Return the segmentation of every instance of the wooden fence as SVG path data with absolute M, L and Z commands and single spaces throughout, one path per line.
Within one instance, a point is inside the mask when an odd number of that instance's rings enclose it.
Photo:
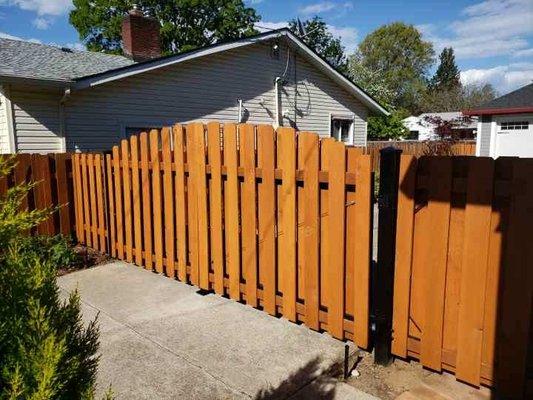
M 403 155 L 412 155 L 417 157 L 426 156 L 429 148 L 427 142 L 415 141 L 370 141 L 364 149 L 364 153 L 372 156 L 372 167 L 373 171 L 379 171 L 380 154 L 380 150 L 387 147 L 394 147 L 402 150 Z M 464 156 L 475 155 L 476 147 L 475 141 L 461 141 L 453 144 L 450 149 L 453 155 L 459 156 L 463 155 Z M 432 145 L 435 146 L 438 142 L 432 141 L 434 142 L 428 142 Z
M 477 385 L 481 383 L 498 387 L 501 393 L 512 398 L 523 398 L 528 348 L 533 349 L 530 333 L 533 287 L 533 247 L 531 242 L 533 222 L 533 159 L 454 157 L 423 157 L 418 160 L 412 156 L 402 156 L 397 227 L 395 283 L 394 287 L 393 354 L 418 358 L 424 366 L 439 371 L 444 369 L 455 373 L 458 379 Z
M 291 128 L 281 128 L 276 132 L 269 125 L 195 124 L 155 130 L 124 140 L 105 157 L 99 154 L 76 154 L 73 159 L 76 202 L 77 235 L 80 242 L 108 252 L 113 256 L 166 275 L 262 309 L 272 315 L 281 315 L 292 321 L 302 322 L 312 329 L 324 329 L 336 338 L 353 340 L 364 349 L 368 346 L 370 265 L 372 236 L 372 177 L 370 157 L 333 139 L 322 139 L 312 133 L 297 133 Z
M 35 233 L 48 235 L 61 234 L 67 235 L 74 232 L 74 208 L 72 207 L 73 193 L 72 170 L 71 155 L 67 153 L 45 154 L 15 154 L 15 167 L 9 176 L 0 177 L 0 199 L 9 188 L 19 184 L 32 182 L 37 183 L 24 200 L 22 205 L 24 210 L 45 209 L 43 208 L 60 206 L 57 212 L 53 213 L 51 217 L 35 228 Z

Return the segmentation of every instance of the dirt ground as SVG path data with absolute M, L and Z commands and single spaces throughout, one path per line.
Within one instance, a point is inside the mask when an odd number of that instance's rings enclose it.
M 361 358 L 355 368 L 356 373 L 351 375 L 345 382 L 365 392 L 385 400 L 400 398 L 405 400 L 426 399 L 454 399 L 477 400 L 490 400 L 490 391 L 486 388 L 476 388 L 457 381 L 453 375 L 446 373 L 435 373 L 423 368 L 418 362 L 408 362 L 396 359 L 392 365 L 387 368 L 373 364 L 373 356 L 369 353 L 361 352 Z

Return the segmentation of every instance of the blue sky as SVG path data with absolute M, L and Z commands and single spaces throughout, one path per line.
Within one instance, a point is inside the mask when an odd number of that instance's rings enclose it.
M 426 40 L 432 41 L 437 52 L 445 46 L 452 46 L 455 51 L 463 82 L 468 83 L 492 82 L 501 94 L 533 81 L 533 0 L 507 0 L 465 1 L 459 0 L 437 1 L 420 0 L 404 1 L 376 0 L 372 1 L 352 0 L 244 0 L 247 4 L 256 8 L 262 19 L 258 25 L 265 28 L 277 28 L 285 25 L 287 20 L 299 16 L 302 20 L 318 14 L 326 21 L 334 35 L 340 36 L 348 52 L 352 52 L 366 35 L 381 25 L 395 21 L 402 21 L 413 24 L 420 29 Z M 0 0 L 0 36 L 18 38 L 82 49 L 77 32 L 68 24 L 68 13 L 72 6 L 71 0 Z

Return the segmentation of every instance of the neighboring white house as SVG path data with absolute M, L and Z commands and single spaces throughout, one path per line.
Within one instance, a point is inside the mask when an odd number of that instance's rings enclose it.
M 5 152 L 47 152 L 79 150 L 107 150 L 122 138 L 147 128 L 199 120 L 208 121 L 264 123 L 276 126 L 292 126 L 299 130 L 316 132 L 323 136 L 333 136 L 350 144 L 366 145 L 367 116 L 371 114 L 386 115 L 387 111 L 363 90 L 339 73 L 287 29 L 282 29 L 230 42 L 217 44 L 180 54 L 135 62 L 129 58 L 90 52 L 80 52 L 27 42 L 0 39 L 0 151 Z M 123 25 L 124 51 L 135 60 L 153 57 L 159 48 L 158 28 L 139 29 L 142 24 L 153 24 L 151 20 L 141 15 L 129 13 Z M 152 37 L 145 36 L 152 31 Z
M 476 155 L 493 157 L 506 156 L 533 157 L 533 83 L 532 83 L 483 105 L 477 109 L 463 111 L 468 115 L 479 116 L 477 141 L 476 146 Z
M 427 113 L 420 114 L 419 116 L 410 116 L 402 120 L 403 124 L 409 131 L 408 139 L 413 140 L 436 140 L 440 138 L 436 131 L 437 125 L 435 121 L 440 120 L 451 123 L 453 127 L 452 129 L 456 129 L 461 132 L 462 138 L 467 139 L 476 137 L 477 125 L 477 119 L 475 118 L 466 117 L 460 111 L 455 112 Z

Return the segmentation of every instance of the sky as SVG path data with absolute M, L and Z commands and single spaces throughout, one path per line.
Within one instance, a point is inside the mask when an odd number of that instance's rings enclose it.
M 365 36 L 383 24 L 400 21 L 415 25 L 423 34 L 424 39 L 432 42 L 437 54 L 445 47 L 454 47 L 457 63 L 461 71 L 461 79 L 464 84 L 489 82 L 493 84 L 501 95 L 533 81 L 533 0 L 499 0 L 471 1 L 455 0 L 441 1 L 419 0 L 406 1 L 374 0 L 245 0 L 246 4 L 255 8 L 262 19 L 257 25 L 261 30 L 284 27 L 287 20 L 298 17 L 302 20 L 318 15 L 327 23 L 331 32 L 341 38 L 348 54 L 354 51 Z M 68 23 L 68 14 L 72 7 L 72 0 L 0 0 L 0 37 L 16 38 L 69 47 L 80 50 L 85 49 L 75 29 Z

